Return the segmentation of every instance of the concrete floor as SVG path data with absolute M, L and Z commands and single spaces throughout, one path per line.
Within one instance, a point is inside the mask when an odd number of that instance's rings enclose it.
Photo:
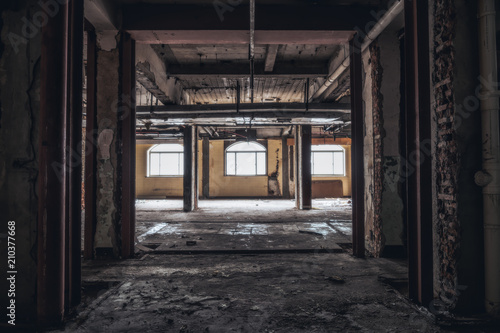
M 229 255 L 225 254 L 169 255 L 148 255 L 140 259 L 115 262 L 101 261 L 85 263 L 83 276 L 86 289 L 93 290 L 99 297 L 89 302 L 89 306 L 80 308 L 78 316 L 67 323 L 64 332 L 294 332 L 439 332 L 428 315 L 420 311 L 390 286 L 380 281 L 398 281 L 406 276 L 404 264 L 381 259 L 360 260 L 344 253 L 304 253 L 300 254 L 282 253 L 278 254 Z
M 137 204 L 137 236 L 139 247 L 148 246 L 156 250 L 140 250 L 136 258 L 122 261 L 96 260 L 83 262 L 83 301 L 59 332 L 262 332 L 273 333 L 317 332 L 497 332 L 495 327 L 475 327 L 436 326 L 437 317 L 411 303 L 406 297 L 407 275 L 406 262 L 399 260 L 353 258 L 345 244 L 350 240 L 350 203 L 346 200 L 315 200 L 313 211 L 299 211 L 294 208 L 293 201 L 284 200 L 232 201 L 217 200 L 201 201 L 198 212 L 183 213 L 181 200 L 139 200 Z M 190 247 L 190 251 L 173 251 L 189 240 L 196 240 L 197 244 Z M 282 248 L 294 242 L 301 244 L 309 253 Z M 344 252 L 321 247 L 343 244 Z M 243 245 L 248 244 L 247 251 L 230 251 Z M 255 241 L 256 237 L 262 240 L 276 240 L 270 244 Z M 204 239 L 211 235 L 214 240 L 210 243 Z
M 347 244 L 351 242 L 351 206 L 349 199 L 318 199 L 313 202 L 313 210 L 301 211 L 296 209 L 294 200 L 201 200 L 197 211 L 189 213 L 182 212 L 182 200 L 138 200 L 136 205 L 137 213 L 136 233 L 139 244 L 154 249 L 154 253 L 185 252 L 247 252 L 292 251 L 297 252 L 326 251 L 333 252 L 342 250 L 338 244 Z M 138 247 L 148 252 L 148 248 Z

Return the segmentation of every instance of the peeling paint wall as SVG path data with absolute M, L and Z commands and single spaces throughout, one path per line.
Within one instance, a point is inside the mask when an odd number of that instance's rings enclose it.
M 388 28 L 374 41 L 363 55 L 364 80 L 363 87 L 365 138 L 364 142 L 365 188 L 365 243 L 367 251 L 374 257 L 380 257 L 383 253 L 386 246 L 402 251 L 404 235 L 402 188 L 401 175 L 400 138 L 400 115 L 401 111 L 400 80 L 401 73 L 400 62 L 400 47 L 397 33 L 394 29 Z
M 121 175 L 119 174 L 121 157 L 121 137 L 119 125 L 119 106 L 122 99 L 120 81 L 120 40 L 119 33 L 104 39 L 98 37 L 98 45 L 96 62 L 97 68 L 96 86 L 97 96 L 97 112 L 96 116 L 97 125 L 96 196 L 96 225 L 94 243 L 94 247 L 97 257 L 119 256 L 120 229 L 121 217 Z M 115 39 L 114 48 L 109 47 L 111 39 Z M 106 46 L 100 44 L 101 40 L 106 40 Z
M 379 36 L 378 41 L 380 49 L 380 64 L 383 69 L 380 92 L 383 97 L 382 102 L 382 112 L 380 128 L 382 151 L 381 161 L 382 187 L 380 210 L 382 233 L 383 249 L 390 246 L 404 253 L 405 249 L 400 248 L 403 244 L 404 235 L 403 210 L 403 195 L 401 174 L 400 139 L 400 130 L 401 98 L 400 94 L 401 74 L 400 44 L 397 30 L 388 28 Z
M 16 221 L 16 263 L 18 274 L 16 280 L 16 325 L 33 325 L 36 319 L 36 261 L 37 211 L 38 142 L 40 99 L 40 63 L 41 45 L 40 32 L 29 38 L 24 38 L 22 33 L 23 19 L 31 21 L 32 15 L 41 9 L 35 0 L 23 1 L 3 1 L 0 5 L 0 27 L 1 31 L 0 54 L 0 233 L 6 237 L 0 240 L 1 269 L 4 274 L 7 270 L 7 221 Z M 7 296 L 8 287 L 6 278 L 0 280 L 2 310 L 6 309 L 8 301 Z M 0 323 L 6 323 L 9 319 L 4 311 Z
M 365 187 L 364 191 L 365 195 L 365 247 L 372 255 L 376 253 L 374 247 L 373 242 L 375 238 L 375 227 L 374 223 L 375 217 L 374 194 L 375 187 L 374 170 L 374 144 L 373 105 L 372 86 L 373 82 L 371 64 L 371 55 L 370 48 L 362 54 L 363 72 L 362 70 L 363 81 L 364 130 L 364 167 Z

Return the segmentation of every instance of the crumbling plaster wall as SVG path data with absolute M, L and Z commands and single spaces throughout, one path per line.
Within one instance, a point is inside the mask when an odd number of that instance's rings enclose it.
M 16 231 L 15 237 L 16 249 L 16 265 L 18 273 L 16 280 L 16 326 L 21 327 L 32 324 L 36 319 L 36 256 L 37 214 L 38 198 L 37 194 L 39 113 L 40 107 L 40 69 L 41 39 L 39 30 L 27 39 L 23 34 L 23 20 L 31 21 L 33 14 L 41 10 L 36 0 L 21 0 L 19 1 L 1 1 L 0 6 L 0 27 L 1 31 L 0 54 L 0 230 L 1 236 L 0 240 L 1 268 L 4 274 L 7 270 L 7 221 L 16 221 Z M 6 315 L 8 285 L 6 279 L 2 278 L 0 283 L 1 293 L 1 306 L 4 311 L 0 323 L 4 323 L 10 319 Z
M 166 64 L 163 62 L 150 45 L 146 44 L 136 44 L 136 59 L 137 67 L 143 74 L 143 75 L 148 77 L 151 85 L 156 87 L 155 92 L 161 91 L 163 95 L 163 100 L 168 104 L 188 104 L 189 100 L 187 93 L 183 92 L 180 82 L 175 78 L 168 77 L 167 73 L 168 69 Z
M 432 32 L 434 43 L 431 47 L 432 53 L 431 63 L 432 77 L 433 114 L 436 128 L 435 137 L 435 171 L 436 215 L 434 221 L 434 288 L 435 296 L 441 304 L 447 308 L 460 310 L 481 309 L 484 286 L 483 266 L 482 203 L 481 189 L 474 183 L 474 173 L 481 169 L 481 132 L 479 100 L 475 90 L 479 83 L 478 77 L 477 26 L 477 3 L 463 0 L 435 0 L 432 9 L 433 19 Z
M 370 48 L 362 54 L 362 62 L 363 68 L 362 72 L 363 82 L 363 94 L 364 142 L 364 158 L 363 162 L 365 187 L 364 191 L 365 201 L 364 205 L 365 221 L 365 247 L 372 255 L 376 253 L 374 243 L 375 228 L 374 221 L 375 208 L 374 205 L 374 190 L 375 185 L 374 172 L 374 142 L 373 138 L 374 134 L 373 117 L 373 105 L 372 86 L 373 82 L 372 73 L 372 68 L 371 53 Z
M 113 36 L 98 36 L 96 89 L 97 93 L 97 153 L 96 174 L 97 178 L 96 199 L 96 224 L 94 246 L 97 256 L 119 256 L 120 211 L 120 185 L 119 166 L 121 146 L 119 128 L 119 118 L 118 109 L 120 101 L 120 53 L 119 49 L 120 35 L 115 33 Z
M 365 139 L 364 143 L 365 185 L 365 227 L 366 247 L 370 254 L 376 257 L 381 256 L 386 245 L 395 246 L 403 246 L 403 203 L 401 190 L 400 123 L 401 102 L 400 89 L 400 47 L 397 32 L 393 29 L 386 29 L 370 46 L 363 55 L 364 75 L 364 86 L 363 95 L 365 110 Z
M 382 75 L 380 89 L 382 100 L 380 132 L 382 149 L 381 161 L 382 183 L 382 191 L 379 215 L 380 214 L 383 239 L 383 246 L 402 246 L 404 237 L 403 218 L 403 209 L 401 169 L 400 143 L 400 128 L 401 98 L 400 94 L 401 74 L 400 44 L 397 30 L 390 27 L 379 36 L 378 41 L 380 49 L 380 65 L 382 69 Z

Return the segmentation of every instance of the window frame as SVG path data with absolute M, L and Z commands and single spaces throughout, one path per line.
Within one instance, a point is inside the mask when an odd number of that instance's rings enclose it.
M 166 143 L 158 144 L 154 145 L 148 149 L 147 154 L 147 167 L 146 178 L 183 178 L 183 173 L 184 171 L 182 166 L 181 168 L 181 160 L 183 163 L 184 155 L 184 151 L 153 151 L 153 149 L 163 145 L 169 145 L 184 146 L 179 143 Z M 178 164 L 177 168 L 180 174 L 173 175 L 169 175 L 161 174 L 161 154 L 168 155 L 178 155 Z M 153 154 L 155 155 L 159 155 L 159 165 L 160 175 L 152 175 L 151 170 L 152 163 L 151 162 L 151 158 Z
M 346 155 L 345 148 L 340 145 L 312 145 L 311 150 L 311 177 L 346 177 Z M 342 161 L 343 161 L 342 165 L 343 173 L 339 174 L 331 173 L 333 174 L 314 174 L 314 157 L 315 153 L 332 153 L 333 169 L 335 172 L 335 154 L 342 154 Z M 328 146 L 337 147 L 340 149 L 319 150 L 315 151 L 313 147 L 320 147 L 322 146 Z
M 237 141 L 226 146 L 224 150 L 224 177 L 258 177 L 267 176 L 268 162 L 268 154 L 267 147 L 263 144 L 256 141 L 251 141 L 247 142 L 241 141 Z M 247 174 L 245 175 L 237 174 L 237 153 L 255 153 L 255 174 Z M 258 145 L 265 149 L 262 151 L 250 150 L 232 151 L 227 151 L 232 147 L 238 144 L 242 144 L 243 143 L 253 143 Z M 235 174 L 228 174 L 228 153 L 235 153 Z M 257 173 L 257 154 L 264 154 L 264 170 L 262 174 Z

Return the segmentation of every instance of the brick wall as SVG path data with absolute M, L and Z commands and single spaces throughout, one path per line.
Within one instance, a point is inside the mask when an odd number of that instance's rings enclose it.
M 455 36 L 456 15 L 453 0 L 436 0 L 434 4 L 433 51 L 433 81 L 434 109 L 437 126 L 436 141 L 436 182 L 437 204 L 437 216 L 436 227 L 439 265 L 437 274 L 438 286 L 437 294 L 444 303 L 453 308 L 457 300 L 457 265 L 460 247 L 460 226 L 457 213 L 458 175 L 459 154 L 458 154 L 456 134 L 454 127 L 455 113 L 454 88 L 455 51 L 453 43 Z
M 374 219 L 372 228 L 369 232 L 368 249 L 371 254 L 375 257 L 379 257 L 382 251 L 383 246 L 382 227 L 382 197 L 384 177 L 383 170 L 383 147 L 382 143 L 383 135 L 383 118 L 382 114 L 383 98 L 381 91 L 383 71 L 380 59 L 380 48 L 377 40 L 370 45 L 370 73 L 372 80 L 371 92 L 372 102 L 373 132 L 373 166 L 374 178 L 373 199 Z

